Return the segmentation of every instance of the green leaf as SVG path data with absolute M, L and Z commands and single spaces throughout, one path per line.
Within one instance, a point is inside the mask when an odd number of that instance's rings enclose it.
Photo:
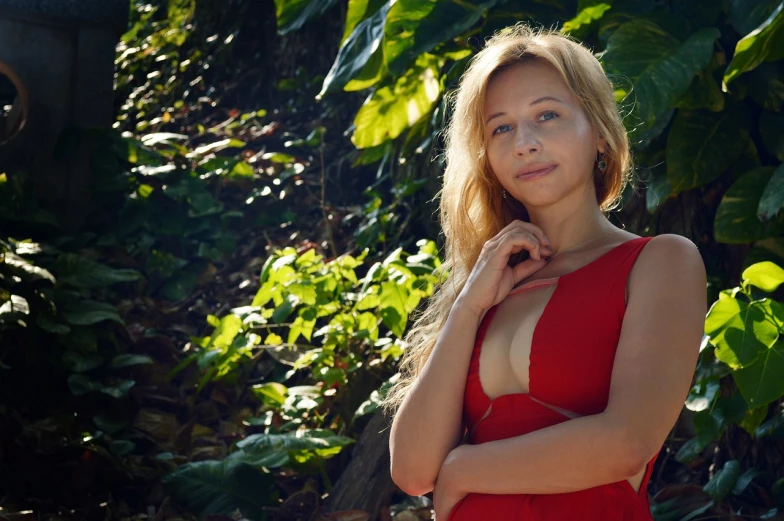
M 0 260 L 1 263 L 12 268 L 11 271 L 22 279 L 31 281 L 45 279 L 52 283 L 56 283 L 54 276 L 48 271 L 35 265 L 26 259 L 11 252 L 5 252 Z
M 127 395 L 130 390 L 136 383 L 134 380 L 125 379 L 120 381 L 116 385 L 104 386 L 106 385 L 101 386 L 98 390 L 103 393 L 111 396 L 118 399 L 123 397 Z
M 741 470 L 740 463 L 736 460 L 731 460 L 726 462 L 723 468 L 713 476 L 713 478 L 703 487 L 703 491 L 717 501 L 721 501 L 726 495 L 735 485 L 741 474 Z
M 730 0 L 728 17 L 734 29 L 741 35 L 746 35 L 752 31 L 766 20 L 770 16 L 780 3 L 780 0 Z
M 63 316 L 70 325 L 79 325 L 88 326 L 109 320 L 124 324 L 118 313 L 117 308 L 109 304 L 101 302 L 89 300 L 80 300 L 68 303 L 63 311 Z
M 228 138 L 219 141 L 200 146 L 188 153 L 186 157 L 191 158 L 198 158 L 221 151 L 227 148 L 242 148 L 246 145 L 243 141 L 232 138 Z
M 655 124 L 657 118 L 673 106 L 676 100 L 686 92 L 697 72 L 705 68 L 711 60 L 714 43 L 721 33 L 715 28 L 701 29 L 691 35 L 685 42 L 681 42 L 653 22 L 642 19 L 634 19 L 618 28 L 608 40 L 606 49 L 601 55 L 601 59 L 608 73 L 619 74 L 630 78 L 634 85 L 633 96 L 636 102 L 632 113 L 636 116 L 630 133 L 635 137 Z
M 268 382 L 263 384 L 253 385 L 253 392 L 265 402 L 270 402 L 281 405 L 285 403 L 288 394 L 288 390 L 286 386 L 280 383 L 274 382 Z
M 779 236 L 784 231 L 784 213 L 766 222 L 761 222 L 757 216 L 757 212 L 760 200 L 765 188 L 772 177 L 773 169 L 769 167 L 762 167 L 750 171 L 744 174 L 728 189 L 719 205 L 714 222 L 714 236 L 717 242 L 730 244 L 737 243 L 748 243 L 771 237 Z
M 686 442 L 684 444 L 678 451 L 675 456 L 676 460 L 681 463 L 688 463 L 700 455 L 703 449 L 700 445 L 698 437 L 695 436 Z
M 316 98 L 321 99 L 326 94 L 338 91 L 342 88 L 363 69 L 373 53 L 382 42 L 386 17 L 392 2 L 388 1 L 374 14 L 361 22 L 356 26 L 349 37 L 342 43 L 334 62 L 324 81 L 321 91 Z
M 242 329 L 242 319 L 234 314 L 230 314 L 221 318 L 220 324 L 212 333 L 206 347 L 223 350 L 231 346 L 235 339 Z
M 732 490 L 732 494 L 737 496 L 741 495 L 751 482 L 754 478 L 764 474 L 765 472 L 761 470 L 754 467 L 751 467 L 746 470 L 738 479 L 735 485 Z
M 712 306 L 706 321 L 706 331 L 712 344 L 716 346 L 716 357 L 734 369 L 749 366 L 757 361 L 762 354 L 777 341 L 779 328 L 776 317 L 777 311 L 769 298 L 755 301 L 748 305 L 741 301 L 732 299 L 721 299 Z M 738 305 L 738 313 L 716 329 L 709 329 L 708 323 L 709 319 L 712 326 L 716 323 L 711 315 L 714 310 L 721 316 L 728 314 L 729 309 L 733 309 L 733 300 Z
M 765 420 L 768 412 L 768 407 L 766 406 L 757 407 L 748 409 L 746 414 L 742 421 L 739 424 L 746 432 L 753 436 L 754 436 L 761 423 Z
M 268 514 L 265 508 L 277 505 L 277 493 L 273 476 L 237 459 L 228 458 L 220 462 L 212 460 L 188 463 L 162 478 L 162 482 L 169 494 L 191 511 L 197 513 L 202 518 L 212 514 L 230 515 L 239 508 L 243 515 L 253 519 L 266 519 Z
M 110 368 L 120 368 L 134 365 L 153 364 L 154 360 L 150 356 L 133 354 L 123 354 L 115 357 L 110 364 Z
M 100 390 L 102 386 L 100 383 L 96 382 L 82 374 L 71 374 L 68 379 L 68 385 L 71 392 L 74 396 L 81 396 L 92 391 Z
M 678 111 L 667 138 L 666 158 L 668 179 L 674 195 L 689 189 L 703 185 L 719 177 L 725 169 L 742 155 L 747 139 L 746 130 L 751 123 L 747 113 L 738 109 L 732 109 L 720 113 L 705 111 Z
M 336 0 L 275 0 L 277 21 L 278 23 L 278 34 L 284 35 L 290 32 L 298 30 L 308 21 L 322 15 L 330 9 L 336 2 Z
M 358 149 L 377 146 L 386 141 L 397 138 L 402 132 L 430 113 L 434 104 L 440 95 L 440 83 L 438 79 L 438 60 L 435 56 L 424 54 L 417 58 L 416 65 L 396 80 L 395 84 L 378 88 L 364 103 L 357 113 L 354 121 L 356 129 L 351 139 Z
M 764 351 L 753 364 L 736 371 L 733 376 L 738 388 L 750 407 L 760 407 L 780 399 L 784 394 L 784 378 L 780 378 L 784 371 L 784 339 L 780 339 L 772 346 Z
M 761 196 L 757 212 L 758 217 L 762 221 L 767 221 L 776 216 L 781 208 L 784 204 L 784 162 L 774 171 Z
M 104 362 L 103 357 L 95 354 L 84 354 L 71 351 L 67 351 L 63 354 L 62 358 L 64 365 L 71 371 L 78 373 L 82 373 L 101 366 Z
M 486 0 L 473 3 L 435 0 L 397 0 L 389 11 L 384 29 L 385 53 L 390 70 L 394 76 L 400 75 L 416 57 L 431 50 L 437 45 L 448 42 L 467 31 L 491 8 L 497 4 L 499 0 Z
M 749 267 L 743 271 L 742 276 L 744 283 L 752 284 L 766 292 L 772 292 L 776 290 L 780 284 L 784 283 L 784 269 L 777 265 L 771 262 L 760 262 Z
M 723 87 L 725 91 L 728 84 L 740 75 L 753 69 L 765 61 L 773 61 L 784 58 L 784 3 L 780 3 L 770 16 L 753 31 L 737 42 L 734 55 L 724 74 Z
M 346 15 L 346 22 L 343 36 L 341 39 L 341 45 L 348 38 L 355 28 L 360 22 L 379 10 L 384 4 L 385 0 L 349 0 Z
M 268 434 L 253 434 L 238 442 L 236 446 L 247 453 L 262 452 L 268 449 L 274 449 L 280 451 L 296 451 L 326 449 L 336 447 L 343 447 L 354 443 L 354 439 L 336 435 L 327 429 L 315 429 L 290 433 Z
M 711 62 L 707 69 L 699 71 L 691 83 L 688 90 L 677 100 L 676 107 L 689 110 L 693 110 L 704 109 L 716 112 L 720 112 L 724 110 L 725 102 L 724 95 L 719 84 L 714 77 L 713 71 L 723 67 L 718 57 L 720 53 L 715 53 Z
M 763 111 L 760 116 L 759 125 L 759 129 L 762 140 L 765 147 L 771 154 L 776 156 L 780 161 L 784 161 L 784 115 L 769 111 Z
M 565 22 L 562 27 L 561 32 L 570 34 L 579 39 L 589 30 L 593 23 L 599 20 L 603 17 L 605 12 L 612 8 L 609 3 L 599 3 L 594 5 L 583 7 L 575 17 Z

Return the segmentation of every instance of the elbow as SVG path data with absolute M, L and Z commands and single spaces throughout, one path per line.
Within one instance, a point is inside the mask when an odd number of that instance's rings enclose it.
M 432 491 L 434 487 L 432 482 L 423 479 L 414 472 L 402 470 L 393 464 L 391 466 L 391 476 L 392 480 L 398 488 L 410 496 L 422 496 Z

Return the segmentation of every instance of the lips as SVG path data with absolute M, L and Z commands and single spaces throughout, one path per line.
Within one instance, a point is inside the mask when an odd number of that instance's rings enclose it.
M 557 165 L 553 164 L 548 165 L 545 164 L 541 165 L 533 165 L 522 170 L 516 177 L 518 179 L 530 179 L 543 176 L 552 171 Z

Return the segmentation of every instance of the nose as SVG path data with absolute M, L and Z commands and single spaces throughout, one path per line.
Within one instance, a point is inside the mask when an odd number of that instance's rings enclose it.
M 541 144 L 533 130 L 524 125 L 519 125 L 516 132 L 515 139 L 515 155 L 519 156 L 523 156 L 537 152 L 541 149 Z

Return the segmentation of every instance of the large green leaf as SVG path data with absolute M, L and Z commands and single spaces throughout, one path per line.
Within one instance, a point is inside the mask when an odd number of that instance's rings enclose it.
M 732 490 L 741 474 L 741 468 L 740 463 L 736 460 L 730 460 L 725 463 L 723 468 L 713 476 L 713 478 L 704 486 L 703 491 L 719 502 Z
M 784 1 L 778 6 L 765 21 L 760 24 L 757 28 L 739 41 L 736 45 L 733 57 L 725 72 L 723 82 L 724 88 L 742 73 L 752 70 L 764 61 L 773 61 L 784 58 Z
M 714 222 L 714 236 L 716 241 L 729 244 L 736 243 L 747 243 L 770 237 L 779 236 L 784 230 L 784 213 L 780 213 L 777 217 L 765 222 L 760 221 L 757 214 L 760 199 L 773 173 L 773 167 L 761 167 L 748 172 L 740 177 L 729 189 L 725 194 L 718 208 Z
M 325 449 L 338 446 L 344 446 L 354 443 L 353 439 L 342 436 L 338 436 L 328 430 L 320 429 L 315 429 L 309 431 L 273 434 L 255 434 L 248 436 L 237 443 L 237 447 L 247 451 L 270 449 L 287 450 L 292 451 Z
M 473 4 L 452 0 L 397 0 L 388 13 L 385 30 L 385 51 L 391 72 L 395 75 L 402 73 L 414 59 L 422 53 L 430 51 L 437 45 L 449 41 L 468 30 L 485 14 L 487 10 L 497 4 L 499 0 L 483 0 Z
M 78 325 L 87 326 L 99 323 L 106 320 L 111 320 L 119 323 L 124 324 L 118 313 L 117 308 L 109 304 L 101 302 L 89 300 L 81 300 L 68 303 L 62 312 L 65 319 L 72 325 Z
M 604 16 L 605 12 L 611 9 L 611 2 L 604 2 L 593 5 L 586 6 L 579 10 L 576 16 L 564 23 L 561 30 L 563 33 L 567 33 L 579 39 L 583 37 L 595 24 L 599 20 Z
M 115 269 L 79 255 L 67 253 L 58 256 L 56 263 L 56 272 L 60 283 L 72 286 L 76 288 L 84 288 L 93 289 L 108 286 L 116 283 L 137 280 L 140 276 L 139 272 L 129 269 Z
M 441 86 L 438 80 L 438 58 L 428 54 L 422 54 L 417 58 L 416 66 L 410 69 L 393 84 L 379 88 L 366 101 L 359 110 L 354 121 L 356 128 L 351 141 L 360 149 L 376 146 L 397 137 L 406 129 L 413 125 L 423 117 L 429 114 L 440 93 Z
M 726 168 L 741 156 L 747 140 L 747 129 L 750 122 L 747 113 L 737 108 L 718 113 L 709 111 L 678 111 L 667 138 L 666 158 L 667 166 L 667 176 L 674 194 L 705 184 L 719 177 Z
M 724 110 L 724 95 L 718 82 L 714 77 L 713 72 L 718 69 L 723 67 L 722 60 L 719 59 L 720 53 L 715 53 L 707 69 L 699 71 L 696 76 L 692 81 L 686 93 L 677 100 L 676 107 L 683 109 L 692 110 L 705 109 L 717 112 Z
M 730 0 L 729 7 L 728 17 L 734 29 L 741 35 L 746 35 L 760 25 L 770 16 L 780 3 L 780 0 Z M 719 5 L 722 2 L 714 2 Z
M 343 37 L 341 40 L 341 44 L 350 36 L 357 24 L 379 10 L 386 0 L 349 0 L 346 15 L 346 19 Z
M 171 495 L 188 509 L 199 514 L 202 519 L 211 514 L 232 515 L 238 508 L 244 517 L 261 520 L 269 519 L 267 508 L 277 505 L 277 495 L 274 478 L 269 474 L 258 470 L 252 466 L 236 459 L 228 458 L 222 461 L 212 460 L 188 463 L 162 478 L 162 482 Z
M 633 97 L 635 102 L 630 132 L 635 137 L 643 131 L 653 126 L 658 117 L 674 105 L 676 100 L 687 91 L 695 75 L 708 65 L 712 56 L 714 43 L 720 33 L 716 28 L 701 29 L 682 42 L 651 21 L 643 19 L 635 19 L 619 27 L 608 40 L 606 49 L 600 56 L 607 73 L 624 75 L 634 83 Z
M 279 34 L 283 35 L 289 32 L 299 30 L 307 21 L 322 15 L 337 2 L 334 0 L 275 0 L 277 21 Z
M 340 90 L 364 68 L 371 56 L 382 43 L 386 17 L 393 0 L 389 0 L 378 11 L 358 24 L 350 35 L 343 43 L 340 48 L 333 64 L 325 79 L 320 92 L 317 96 L 318 100 L 326 94 Z
M 784 204 L 784 163 L 782 163 L 774 172 L 771 178 L 765 188 L 761 197 L 758 208 L 758 216 L 762 221 L 766 221 L 776 216 L 781 208 Z
M 769 303 L 757 302 L 748 305 L 741 301 L 731 298 L 724 298 L 719 300 L 712 305 L 705 322 L 705 332 L 708 336 L 710 343 L 716 347 L 715 356 L 720 360 L 732 368 L 737 369 L 753 364 L 765 350 L 775 343 L 779 335 L 779 329 L 776 323 L 769 317 L 771 307 Z
M 745 284 L 751 284 L 766 292 L 774 292 L 784 281 L 784 269 L 777 265 L 771 262 L 760 262 L 749 267 L 743 271 L 742 278 Z
M 784 379 L 782 375 L 784 371 L 784 339 L 781 339 L 761 354 L 756 362 L 733 373 L 734 379 L 741 393 L 751 407 L 760 407 L 780 399 L 784 394 Z

